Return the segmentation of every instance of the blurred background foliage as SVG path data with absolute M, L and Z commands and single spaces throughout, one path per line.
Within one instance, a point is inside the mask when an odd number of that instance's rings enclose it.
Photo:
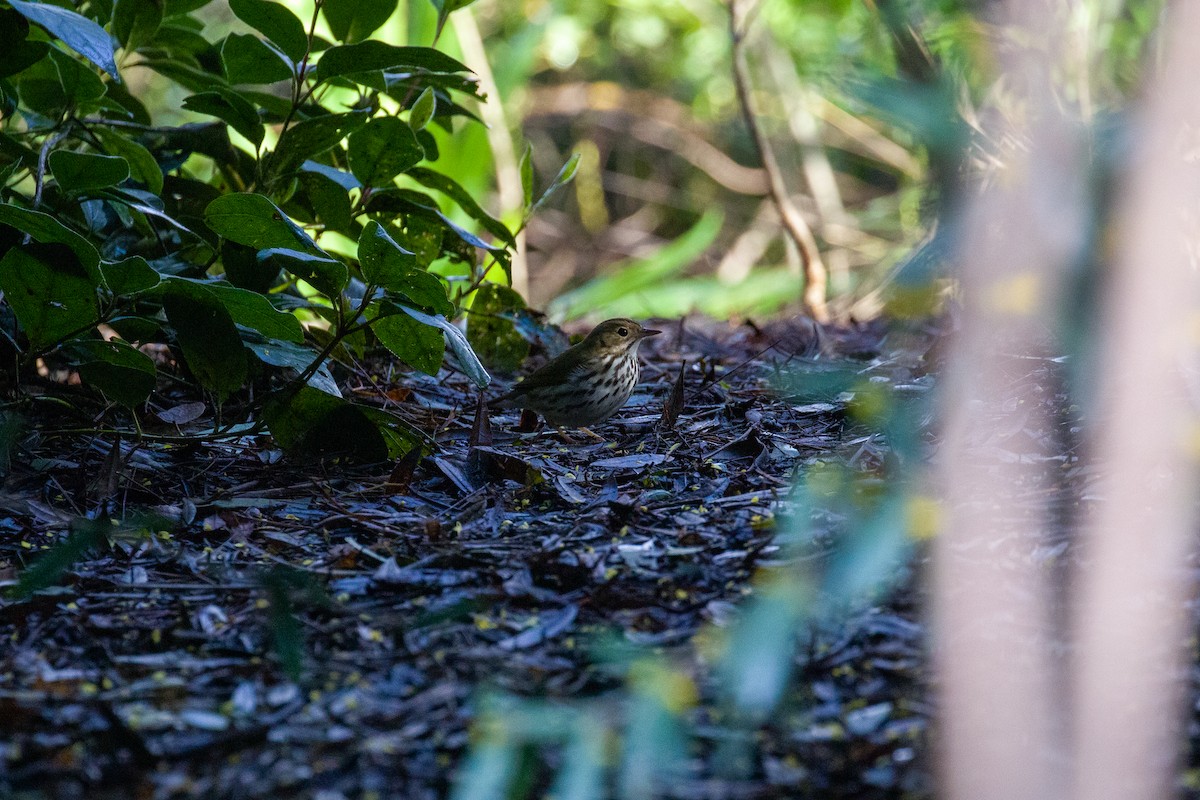
M 451 13 L 439 36 L 435 4 L 404 1 L 375 37 L 392 43 L 437 46 L 475 69 L 497 102 L 484 104 L 481 116 L 492 128 L 463 124 L 453 137 L 437 131 L 447 172 L 509 225 L 520 223 L 517 160 L 527 139 L 541 187 L 573 153 L 581 156 L 574 183 L 530 222 L 513 285 L 536 308 L 549 308 L 556 317 L 677 316 L 694 310 L 720 316 L 774 312 L 796 305 L 802 284 L 799 256 L 782 230 L 734 89 L 728 5 L 712 0 L 527 0 L 511 3 L 481 0 Z M 747 42 L 755 109 L 775 149 L 790 193 L 815 233 L 830 274 L 831 309 L 844 318 L 875 316 L 897 267 L 930 232 L 936 216 L 936 191 L 931 191 L 930 137 L 950 133 L 952 147 L 967 146 L 966 172 L 1002 169 L 1005 151 L 1022 143 L 993 138 L 979 108 L 1023 114 L 997 64 L 1006 47 L 1026 46 L 988 19 L 989 3 L 966 0 L 764 0 L 750 6 Z M 1064 0 L 1047 4 L 1047 13 L 1064 16 L 1071 38 L 1053 78 L 1057 93 L 1086 126 L 1122 107 L 1141 75 L 1164 0 Z M 913 92 L 910 47 L 898 33 L 913 30 L 944 92 Z M 221 2 L 204 8 L 208 37 L 241 26 Z M 168 83 L 146 70 L 145 79 L 162 84 L 162 121 L 168 124 L 187 118 Z M 311 2 L 294 4 L 297 15 L 308 18 Z M 444 212 L 463 218 L 462 212 L 447 202 Z

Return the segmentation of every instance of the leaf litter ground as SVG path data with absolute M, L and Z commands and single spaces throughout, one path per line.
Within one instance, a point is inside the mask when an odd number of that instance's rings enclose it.
M 597 433 L 517 432 L 513 413 L 492 417 L 490 434 L 472 429 L 477 395 L 460 373 L 444 370 L 437 380 L 410 374 L 384 386 L 384 363 L 341 375 L 343 391 L 401 414 L 437 436 L 436 454 L 395 464 L 357 465 L 282 457 L 267 438 L 168 446 L 80 436 L 29 439 L 0 494 L 0 577 L 10 588 L 41 552 L 62 553 L 69 529 L 81 552 L 55 586 L 24 600 L 0 600 L 0 794 L 30 797 L 328 797 L 435 798 L 447 796 L 484 692 L 580 703 L 610 696 L 622 685 L 622 670 L 597 654 L 613 647 L 662 653 L 696 682 L 700 702 L 685 712 L 692 736 L 686 775 L 661 789 L 663 797 L 926 797 L 931 789 L 923 757 L 929 720 L 923 640 L 911 578 L 881 604 L 862 609 L 834 627 L 807 629 L 795 651 L 796 678 L 778 713 L 752 731 L 757 750 L 741 771 L 718 768 L 717 755 L 731 736 L 705 642 L 736 619 L 758 568 L 787 566 L 774 537 L 797 472 L 817 462 L 837 462 L 862 475 L 883 474 L 888 445 L 847 416 L 845 399 L 808 403 L 775 392 L 780 375 L 848 365 L 865 379 L 925 392 L 932 380 L 919 372 L 931 336 L 890 337 L 883 328 L 828 330 L 818 340 L 807 322 L 733 326 L 690 318 L 644 346 L 642 384 L 626 409 Z M 185 431 L 210 429 L 214 421 L 184 397 L 166 414 Z M 545 783 L 558 757 L 551 751 L 534 780 Z M 684 404 L 670 401 L 681 370 Z M 663 426 L 664 405 L 678 418 Z M 79 523 L 101 515 L 103 528 Z

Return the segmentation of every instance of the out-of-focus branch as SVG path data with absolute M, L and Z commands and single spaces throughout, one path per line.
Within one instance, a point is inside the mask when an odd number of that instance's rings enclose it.
M 920 177 L 924 171 L 919 161 L 903 146 L 895 142 L 871 124 L 869 120 L 851 114 L 825 98 L 818 95 L 813 97 L 812 111 L 820 120 L 846 138 L 844 142 L 830 141 L 831 145 L 870 157 L 911 177 Z
M 1188 602 L 1193 582 L 1189 553 L 1195 550 L 1198 408 L 1192 379 L 1200 359 L 1195 323 L 1200 300 L 1200 281 L 1196 269 L 1196 244 L 1200 239 L 1200 215 L 1195 212 L 1200 192 L 1200 167 L 1195 156 L 1200 143 L 1200 110 L 1195 101 L 1195 80 L 1200 71 L 1200 3 L 1185 0 L 1167 5 L 1171 24 L 1162 27 L 1166 53 L 1163 69 L 1152 71 L 1143 112 L 1132 128 L 1141 134 L 1121 192 L 1118 214 L 1120 241 L 1103 317 L 1107 343 L 1098 361 L 1104 374 L 1098 417 L 1092 425 L 1103 482 L 1088 526 L 1076 613 L 1077 639 L 1073 705 L 1076 710 L 1073 738 L 1079 751 L 1074 767 L 1073 800 L 1108 800 L 1118 798 L 1168 798 L 1176 795 L 1176 770 L 1187 739 L 1183 735 L 1193 624 Z
M 828 276 L 815 239 L 804 217 L 792 202 L 769 140 L 759 123 L 752 103 L 749 71 L 745 55 L 745 32 L 747 16 L 742 0 L 729 0 L 733 74 L 735 87 L 744 118 L 768 177 L 771 196 L 777 207 L 785 229 L 800 253 L 805 280 L 803 299 L 806 310 L 818 322 L 828 321 L 826 294 Z
M 783 54 L 775 41 L 771 40 L 765 52 L 766 65 L 778 89 L 778 95 L 786 110 L 788 126 L 800 150 L 800 164 L 817 213 L 817 229 L 827 246 L 825 257 L 828 266 L 831 292 L 836 299 L 848 296 L 851 288 L 848 255 L 844 249 L 827 247 L 831 241 L 829 230 L 833 225 L 848 228 L 854 226 L 854 221 L 846 211 L 834 169 L 822 144 L 820 125 L 812 109 L 814 91 L 803 82 L 792 59 Z
M 1059 427 L 1042 398 L 1061 390 L 1051 371 L 1043 372 L 1042 386 L 1013 384 L 1010 362 L 1046 356 L 1045 341 L 1061 305 L 1065 272 L 1085 243 L 1081 139 L 1051 98 L 1048 80 L 1056 36 L 1026 0 L 1009 0 L 997 8 L 1023 45 L 1002 50 L 1000 66 L 1029 110 L 1017 132 L 1029 145 L 1013 153 L 1004 177 L 981 191 L 964 192 L 970 203 L 948 203 L 944 191 L 939 220 L 958 228 L 962 325 L 954 340 L 940 398 L 946 419 L 937 467 L 946 505 L 946 526 L 936 543 L 934 563 L 934 614 L 940 721 L 938 769 L 942 795 L 950 800 L 1000 800 L 1062 797 L 1067 781 L 1068 742 L 1061 630 L 1054 625 L 1052 573 L 1030 556 L 1055 528 L 1055 510 L 1049 502 L 1032 508 L 1017 499 L 1034 494 L 1048 499 L 1061 471 L 1053 457 L 1062 450 L 1053 433 Z M 935 170 L 943 188 L 956 178 Z M 1014 424 L 1025 436 L 1013 437 Z
M 1200 285 L 1196 268 L 1200 223 L 1194 200 L 1200 193 L 1200 108 L 1193 102 L 1195 75 L 1200 73 L 1200 4 L 1172 3 L 1165 66 L 1149 73 L 1134 159 L 1121 186 L 1118 248 L 1103 307 L 1092 324 L 1104 347 L 1099 359 L 1099 401 L 1088 422 L 1095 497 L 1081 531 L 1083 552 L 1073 559 L 1071 628 L 1066 629 L 1052 604 L 1051 573 L 1029 559 L 1031 547 L 1051 526 L 1047 507 L 1017 519 L 1007 497 L 1053 480 L 1044 437 L 1028 436 L 1019 452 L 995 453 L 997 443 L 1014 441 L 1005 418 L 1024 406 L 1021 427 L 1052 431 L 1037 398 L 1011 384 L 1004 357 L 1034 355 L 1063 310 L 1064 269 L 1082 253 L 1088 228 L 1080 130 L 1065 118 L 1050 81 L 1064 51 L 1061 19 L 1048 19 L 1039 0 L 1007 0 L 995 9 L 1014 35 L 1000 57 L 1028 121 L 1003 175 L 978 194 L 962 227 L 962 324 L 943 391 L 948 415 L 939 466 L 948 504 L 948 525 L 936 544 L 935 587 L 941 720 L 940 770 L 945 796 L 953 800 L 1061 797 L 1077 800 L 1173 797 L 1189 673 L 1191 614 L 1188 602 L 1196 513 L 1198 401 L 1192 384 L 1200 353 L 1194 325 Z
M 479 30 L 470 8 L 463 8 L 450 15 L 456 36 L 462 49 L 465 62 L 479 78 L 481 89 L 492 101 L 479 104 L 478 109 L 486 128 L 489 145 L 493 155 L 498 193 L 502 214 L 519 217 L 523 209 L 524 195 L 516 151 L 496 82 L 488 61 Z M 517 244 L 512 257 L 512 287 L 523 297 L 528 297 L 529 286 L 527 261 L 525 249 L 526 233 L 522 230 L 516 236 Z
M 566 84 L 531 88 L 526 120 L 547 115 L 559 115 L 570 118 L 574 124 L 595 125 L 677 154 L 730 191 L 751 195 L 766 195 L 769 191 L 767 177 L 762 169 L 740 165 L 706 139 L 704 129 L 693 121 L 690 110 L 671 98 L 650 92 L 633 90 L 608 82 Z

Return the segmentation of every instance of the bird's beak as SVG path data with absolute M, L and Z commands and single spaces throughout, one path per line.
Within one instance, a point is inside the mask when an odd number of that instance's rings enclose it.
M 640 333 L 639 338 L 646 338 L 652 336 L 657 335 L 662 332 L 658 330 L 648 329 L 642 329 Z

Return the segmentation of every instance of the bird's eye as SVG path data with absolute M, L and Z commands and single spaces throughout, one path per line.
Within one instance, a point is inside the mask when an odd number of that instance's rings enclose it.
M 625 327 L 620 327 L 617 331 L 618 335 L 622 337 L 626 337 L 630 331 Z

